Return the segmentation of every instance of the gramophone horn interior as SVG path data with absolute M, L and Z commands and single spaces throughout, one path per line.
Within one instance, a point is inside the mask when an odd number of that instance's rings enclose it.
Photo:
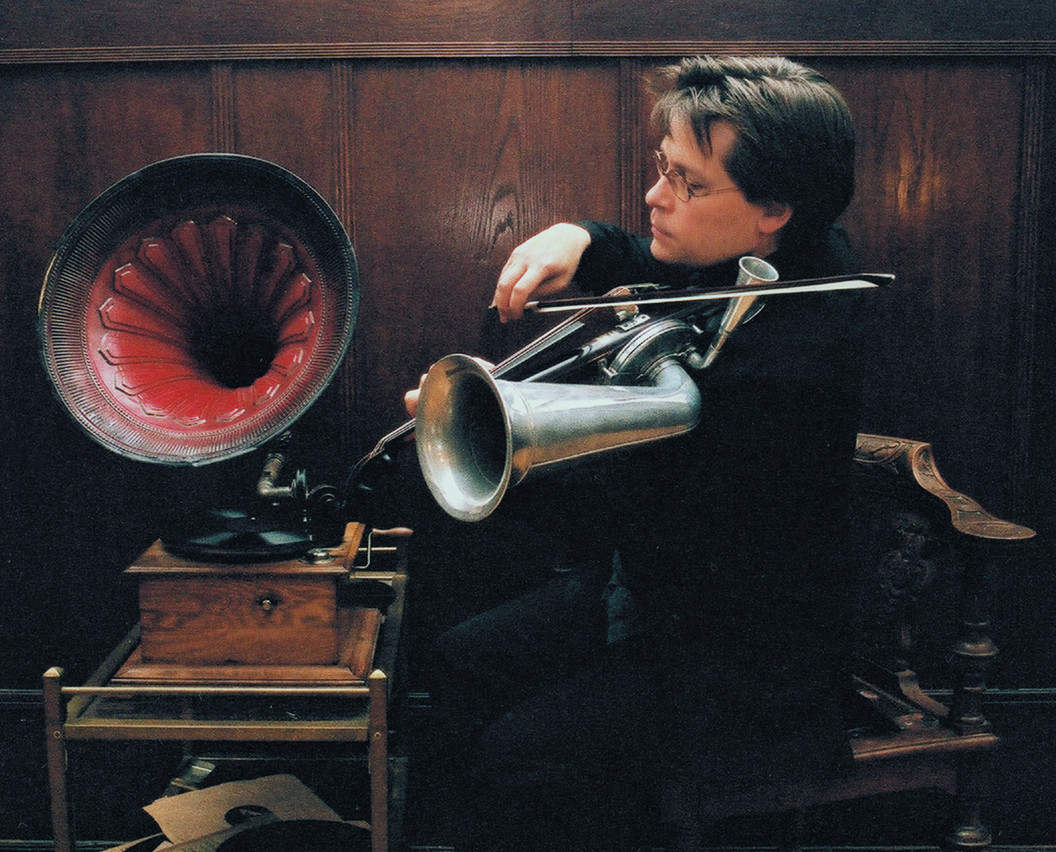
M 162 161 L 122 179 L 85 208 L 63 235 L 47 273 L 40 301 L 39 330 L 45 365 L 58 395 L 80 425 L 94 438 L 115 452 L 137 459 L 170 464 L 202 464 L 228 458 L 259 446 L 294 422 L 330 382 L 350 343 L 358 307 L 358 275 L 352 246 L 332 210 L 313 189 L 285 169 L 254 157 L 203 153 Z

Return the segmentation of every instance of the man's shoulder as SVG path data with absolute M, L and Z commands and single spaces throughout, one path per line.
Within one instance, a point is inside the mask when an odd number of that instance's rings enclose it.
M 783 246 L 775 253 L 772 260 L 782 278 L 789 280 L 794 279 L 848 274 L 858 271 L 858 265 L 847 232 L 840 226 L 832 226 L 816 240 L 808 244 Z

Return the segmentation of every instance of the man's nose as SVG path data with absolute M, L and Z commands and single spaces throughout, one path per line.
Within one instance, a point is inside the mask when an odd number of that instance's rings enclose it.
M 653 207 L 660 207 L 671 203 L 674 199 L 674 194 L 668 182 L 662 175 L 658 175 L 657 179 L 645 194 L 645 201 L 648 206 Z

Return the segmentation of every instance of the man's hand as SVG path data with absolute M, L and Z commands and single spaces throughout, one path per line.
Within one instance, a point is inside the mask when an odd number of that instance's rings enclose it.
M 568 223 L 559 223 L 532 237 L 513 250 L 499 277 L 492 303 L 498 310 L 501 322 L 522 317 L 525 303 L 531 299 L 555 293 L 568 287 L 590 240 L 589 232 L 580 226 Z
M 411 419 L 416 416 L 421 389 L 428 374 L 426 373 L 420 376 L 418 387 L 408 391 L 404 395 L 405 408 Z M 479 357 L 474 359 L 486 370 L 490 372 L 494 369 L 495 364 Z
M 418 387 L 407 391 L 404 395 L 405 410 L 412 419 L 416 416 L 418 401 L 421 389 L 427 374 L 422 374 L 420 378 Z

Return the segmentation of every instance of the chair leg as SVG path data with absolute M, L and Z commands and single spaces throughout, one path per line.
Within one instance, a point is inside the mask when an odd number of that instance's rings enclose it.
M 990 848 L 992 844 L 992 838 L 990 830 L 981 822 L 980 803 L 975 797 L 959 797 L 957 803 L 957 822 L 945 839 L 944 848 L 950 852 L 976 852 Z
M 983 791 L 987 772 L 986 757 L 963 760 L 958 768 L 958 791 L 954 801 L 954 824 L 944 841 L 944 849 L 954 852 L 973 852 L 990 849 L 992 842 L 991 832 L 982 820 L 982 809 Z

